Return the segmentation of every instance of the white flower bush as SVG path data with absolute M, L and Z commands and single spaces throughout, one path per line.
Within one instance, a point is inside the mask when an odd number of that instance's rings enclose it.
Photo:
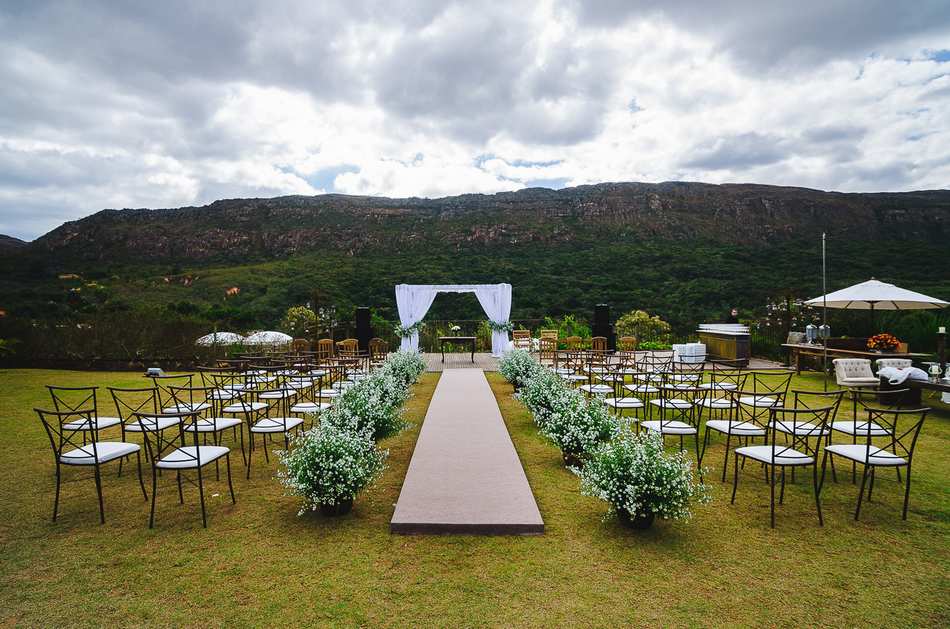
M 576 463 L 585 458 L 600 445 L 618 435 L 620 431 L 620 426 L 616 419 L 606 408 L 599 399 L 587 400 L 574 391 L 570 391 L 571 395 L 558 399 L 556 408 L 550 412 L 541 428 L 541 433 L 557 445 L 564 455 L 566 461 Z
M 388 451 L 379 449 L 375 442 L 396 434 L 408 426 L 401 414 L 402 407 L 410 395 L 410 387 L 425 370 L 425 362 L 417 353 L 397 352 L 390 355 L 381 367 L 340 394 L 331 409 L 322 414 L 319 427 L 291 439 L 290 449 L 278 453 L 281 466 L 277 476 L 283 485 L 305 499 L 301 513 L 323 506 L 336 506 L 353 500 L 357 494 L 373 482 L 383 470 Z
M 516 388 L 524 386 L 528 380 L 537 375 L 540 370 L 547 370 L 543 366 L 532 357 L 529 352 L 522 350 L 516 350 L 506 353 L 499 361 L 499 371 L 504 378 Z
M 331 506 L 351 501 L 363 490 L 376 480 L 384 469 L 388 451 L 379 449 L 374 442 L 363 434 L 351 432 L 329 425 L 321 426 L 293 439 L 289 450 L 279 453 L 282 468 L 278 472 L 278 477 L 283 485 L 305 499 L 299 515 L 324 505 Z
M 627 433 L 601 445 L 592 452 L 583 469 L 575 470 L 581 481 L 582 494 L 602 499 L 609 503 L 612 511 L 633 518 L 639 518 L 656 516 L 665 519 L 690 519 L 692 505 L 709 500 L 705 485 L 695 482 L 693 465 L 685 452 L 666 453 L 660 435 L 648 433 L 637 435 Z

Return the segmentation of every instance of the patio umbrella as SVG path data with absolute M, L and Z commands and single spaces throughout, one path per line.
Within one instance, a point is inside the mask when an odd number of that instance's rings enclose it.
M 244 341 L 246 345 L 282 345 L 289 344 L 293 339 L 291 336 L 277 331 L 258 331 L 246 337 Z
M 804 302 L 811 306 L 821 306 L 829 308 L 856 310 L 870 310 L 872 326 L 874 310 L 913 310 L 942 308 L 950 305 L 948 302 L 873 279 Z
M 195 342 L 196 345 L 206 346 L 223 345 L 233 345 L 238 344 L 244 341 L 244 337 L 236 333 L 230 332 L 215 332 L 198 338 Z

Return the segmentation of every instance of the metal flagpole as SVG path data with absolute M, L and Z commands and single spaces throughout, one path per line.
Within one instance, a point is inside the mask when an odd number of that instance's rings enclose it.
M 828 383 L 827 360 L 827 331 L 827 303 L 826 268 L 826 235 L 824 231 L 822 234 L 822 282 L 823 304 L 823 329 L 825 336 L 823 344 L 823 375 L 824 391 L 827 392 Z

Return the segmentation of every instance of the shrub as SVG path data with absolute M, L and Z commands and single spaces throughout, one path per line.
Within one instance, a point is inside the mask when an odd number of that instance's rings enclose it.
M 308 338 L 312 336 L 317 323 L 317 317 L 313 310 L 305 306 L 293 306 L 287 310 L 280 324 L 280 329 L 286 332 L 295 338 Z
M 536 425 L 543 430 L 553 416 L 559 413 L 564 412 L 575 402 L 575 398 L 581 398 L 580 394 L 566 387 L 563 381 L 554 373 L 547 369 L 541 369 L 525 382 L 519 394 L 522 402 L 532 414 Z
M 568 464 L 578 464 L 599 446 L 619 434 L 619 424 L 615 417 L 611 415 L 600 399 L 587 400 L 575 391 L 568 390 L 569 394 L 557 400 L 557 407 L 550 412 L 541 428 L 541 433 L 558 446 Z
M 387 373 L 393 377 L 397 382 L 407 387 L 416 382 L 426 368 L 426 361 L 416 352 L 400 351 L 389 354 L 379 372 Z
M 618 336 L 634 336 L 641 342 L 639 347 L 643 350 L 643 341 L 650 342 L 671 343 L 671 325 L 657 316 L 651 316 L 644 310 L 634 310 L 623 315 L 615 322 L 615 331 Z
M 687 519 L 691 516 L 690 507 L 696 502 L 705 502 L 708 498 L 705 486 L 694 481 L 693 467 L 685 452 L 665 453 L 662 437 L 649 433 L 638 435 L 627 433 L 610 442 L 603 444 L 593 451 L 584 468 L 578 471 L 583 494 L 602 499 L 609 503 L 612 511 L 631 518 L 658 516 L 665 519 Z
M 278 453 L 281 465 L 278 475 L 280 482 L 291 491 L 304 499 L 304 503 L 299 512 L 301 515 L 308 510 L 315 510 L 321 505 L 337 505 L 352 500 L 378 477 L 384 469 L 388 451 L 381 450 L 364 435 L 340 429 L 331 425 L 323 425 L 292 439 L 292 448 Z
M 376 441 L 398 434 L 409 424 L 402 418 L 400 410 L 402 405 L 408 397 L 408 387 L 397 381 L 391 373 L 386 373 L 381 370 L 362 380 L 342 392 L 331 409 L 323 414 L 320 423 L 363 435 Z
M 499 361 L 499 371 L 505 379 L 517 388 L 523 387 L 528 380 L 539 370 L 544 368 L 532 357 L 528 351 L 522 350 L 514 350 L 504 355 Z
M 566 338 L 572 336 L 578 336 L 582 338 L 591 338 L 591 327 L 585 322 L 577 320 L 574 315 L 564 315 L 560 320 L 556 320 L 548 316 L 544 318 L 544 322 L 541 328 L 550 329 L 558 329 L 559 338 Z

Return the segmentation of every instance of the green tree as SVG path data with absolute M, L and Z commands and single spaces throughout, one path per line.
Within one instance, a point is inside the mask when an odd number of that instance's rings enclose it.
M 316 325 L 317 318 L 315 313 L 309 308 L 305 306 L 293 306 L 288 309 L 285 314 L 281 323 L 281 329 L 296 338 L 307 338 L 311 336 Z
M 671 325 L 656 315 L 651 316 L 644 310 L 634 310 L 621 316 L 615 323 L 615 331 L 618 336 L 634 336 L 641 342 L 652 342 L 669 343 L 671 336 Z

